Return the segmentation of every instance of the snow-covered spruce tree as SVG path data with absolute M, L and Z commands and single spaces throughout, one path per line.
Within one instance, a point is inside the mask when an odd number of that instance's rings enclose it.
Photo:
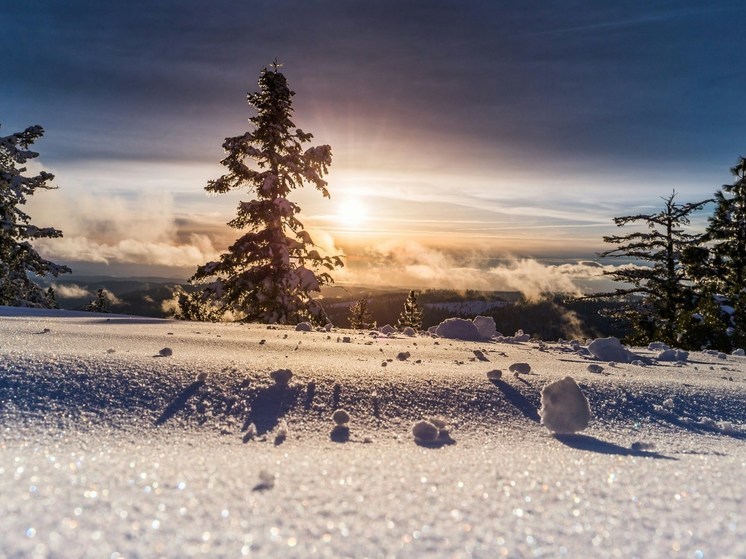
M 374 322 L 369 309 L 369 303 L 367 297 L 361 297 L 351 306 L 349 315 L 350 327 L 353 329 L 368 329 L 376 327 Z
M 633 262 L 628 266 L 621 266 L 605 274 L 615 281 L 624 284 L 613 292 L 593 294 L 585 298 L 624 298 L 628 304 L 608 314 L 629 324 L 631 331 L 627 338 L 628 343 L 646 344 L 652 341 L 662 341 L 672 345 L 679 345 L 677 322 L 681 313 L 691 313 L 694 304 L 693 289 L 682 265 L 682 255 L 689 247 L 697 245 L 701 239 L 701 235 L 686 232 L 684 227 L 690 224 L 690 214 L 701 209 L 710 201 L 680 204 L 675 202 L 674 192 L 664 199 L 664 209 L 658 213 L 633 215 L 614 218 L 615 224 L 620 227 L 632 224 L 644 224 L 648 229 L 621 235 L 603 236 L 604 242 L 619 245 L 598 255 L 602 257 L 612 257 L 629 259 Z
M 714 301 L 721 310 L 713 319 L 712 328 L 720 327 L 722 331 L 709 334 L 713 339 L 730 340 L 729 344 L 711 344 L 723 350 L 746 346 L 746 158 L 740 157 L 736 165 L 731 170 L 735 182 L 727 184 L 715 193 L 715 208 L 703 238 L 704 244 L 689 252 L 687 260 L 689 271 L 698 283 L 700 306 L 710 310 Z M 703 317 L 707 314 L 700 312 Z
M 398 318 L 397 324 L 397 328 L 401 330 L 407 327 L 410 327 L 417 331 L 422 328 L 423 311 L 422 310 L 418 303 L 418 294 L 412 289 L 404 303 L 404 307 Z
M 40 126 L 31 126 L 24 131 L 0 138 L 0 305 L 48 308 L 54 308 L 56 303 L 45 290 L 31 280 L 29 274 L 39 277 L 50 275 L 55 277 L 62 273 L 70 273 L 70 269 L 65 266 L 55 264 L 41 257 L 31 244 L 34 239 L 62 237 L 62 232 L 53 228 L 41 228 L 31 224 L 31 217 L 19 208 L 26 204 L 28 196 L 33 195 L 37 189 L 48 190 L 56 188 L 48 183 L 55 178 L 52 174 L 42 171 L 33 176 L 24 176 L 27 169 L 24 165 L 28 160 L 38 157 L 38 153 L 30 150 L 30 146 L 43 135 L 44 131 Z
M 319 301 L 312 297 L 323 285 L 334 282 L 329 271 L 344 264 L 338 256 L 322 256 L 296 216 L 301 209 L 287 198 L 292 190 L 309 183 L 328 198 L 327 182 L 323 178 L 331 162 L 331 148 L 327 145 L 303 148 L 313 135 L 297 129 L 291 120 L 293 91 L 289 89 L 286 79 L 276 62 L 268 69 L 263 69 L 259 78 L 259 91 L 248 94 L 248 101 L 258 113 L 249 119 L 254 129 L 240 136 L 226 138 L 223 146 L 227 154 L 221 163 L 227 168 L 227 173 L 208 183 L 206 190 L 211 193 L 223 193 L 242 188 L 252 191 L 257 198 L 239 204 L 236 218 L 229 222 L 230 226 L 239 230 L 248 229 L 219 259 L 199 267 L 191 279 L 192 283 L 206 283 L 201 295 L 202 301 L 245 322 L 292 324 L 307 320 L 320 325 L 328 320 Z

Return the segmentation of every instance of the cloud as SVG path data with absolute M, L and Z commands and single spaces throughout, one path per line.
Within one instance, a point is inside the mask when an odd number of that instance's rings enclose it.
M 341 277 L 335 272 L 335 279 L 341 283 L 395 287 L 438 288 L 462 290 L 519 291 L 526 299 L 534 301 L 544 298 L 548 294 L 561 293 L 576 296 L 582 295 L 589 282 L 609 282 L 604 272 L 614 270 L 615 266 L 603 265 L 596 262 L 581 261 L 556 265 L 546 264 L 531 258 L 507 258 L 495 265 L 481 253 L 450 252 L 434 249 L 415 241 L 388 241 L 362 249 L 349 257 L 345 275 Z
M 55 295 L 59 298 L 79 298 L 90 297 L 91 295 L 90 291 L 76 284 L 60 284 L 52 283 L 51 286 L 55 291 Z
M 126 303 L 119 298 L 113 293 L 104 287 L 102 290 L 104 296 L 109 303 L 113 305 L 123 305 Z
M 34 243 L 44 256 L 53 260 L 90 262 L 103 264 L 125 263 L 182 267 L 190 267 L 202 264 L 216 257 L 218 253 L 210 236 L 182 231 L 173 209 L 173 196 L 167 193 L 144 193 L 136 196 L 91 194 L 77 192 L 60 196 L 56 190 L 52 196 L 44 196 L 33 200 L 33 221 L 40 224 L 51 224 L 62 231 L 64 236 L 58 239 L 40 239 Z

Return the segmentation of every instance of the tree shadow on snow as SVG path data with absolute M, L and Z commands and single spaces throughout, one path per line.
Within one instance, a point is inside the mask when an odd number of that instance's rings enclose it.
M 659 453 L 648 450 L 640 449 L 626 448 L 610 442 L 601 440 L 593 436 L 576 434 L 554 434 L 553 437 L 565 445 L 578 450 L 582 450 L 611 455 L 647 457 L 658 459 L 676 460 L 676 458 L 663 455 Z
M 497 380 L 490 380 L 503 394 L 507 400 L 527 418 L 535 422 L 540 423 L 540 418 L 537 410 L 537 406 L 517 390 L 507 383 L 499 379 Z
M 275 384 L 268 387 L 259 389 L 250 400 L 250 412 L 243 425 L 244 432 L 253 423 L 256 428 L 256 435 L 261 436 L 273 430 L 279 423 L 281 418 L 291 410 L 299 397 L 300 387 Z
M 167 407 L 158 418 L 155 423 L 158 426 L 162 425 L 172 417 L 179 411 L 185 407 L 186 403 L 205 383 L 204 381 L 195 381 L 182 391 Z

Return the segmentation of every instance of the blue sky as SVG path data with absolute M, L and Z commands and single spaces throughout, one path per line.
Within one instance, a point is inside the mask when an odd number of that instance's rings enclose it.
M 587 259 L 602 248 L 601 236 L 613 230 L 612 217 L 652 209 L 675 188 L 684 202 L 707 198 L 729 178 L 728 169 L 744 152 L 746 64 L 743 54 L 746 7 L 742 2 L 362 1 L 62 2 L 50 1 L 4 3 L 1 7 L 4 82 L 0 92 L 0 134 L 41 123 L 47 134 L 38 145 L 39 162 L 57 175 L 58 191 L 42 194 L 30 205 L 39 224 L 60 226 L 66 238 L 44 246 L 46 253 L 81 270 L 117 274 L 160 273 L 186 277 L 194 267 L 223 248 L 238 234 L 225 228 L 241 195 L 207 198 L 201 188 L 219 175 L 222 139 L 245 131 L 251 111 L 245 100 L 262 67 L 279 58 L 295 95 L 296 124 L 333 148 L 334 158 L 330 176 L 331 203 L 310 192 L 298 193 L 304 222 L 322 244 L 344 251 L 350 263 L 346 280 L 362 280 L 366 271 L 382 280 L 387 263 L 403 264 L 423 253 L 443 256 L 446 269 L 479 268 L 479 262 L 495 258 Z M 354 218 L 339 216 L 355 206 L 365 208 Z

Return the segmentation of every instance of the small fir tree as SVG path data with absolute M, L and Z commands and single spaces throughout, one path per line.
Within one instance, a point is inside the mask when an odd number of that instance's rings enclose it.
M 109 308 L 110 302 L 104 289 L 98 289 L 96 294 L 96 298 L 89 303 L 84 309 L 85 311 L 92 312 L 103 313 L 107 313 L 111 312 Z
M 49 286 L 45 293 L 45 297 L 48 304 L 46 308 L 55 309 L 60 309 L 59 305 L 56 299 L 56 293 L 53 287 Z
M 412 289 L 404 303 L 404 308 L 399 317 L 397 323 L 397 328 L 401 330 L 407 327 L 410 327 L 417 331 L 422 328 L 422 324 L 423 312 L 418 303 L 418 293 Z
M 369 303 L 367 297 L 361 297 L 351 306 L 349 315 L 350 327 L 353 329 L 369 329 L 375 327 L 375 323 L 372 318 L 369 308 Z
M 615 224 L 620 227 L 632 224 L 643 223 L 648 229 L 623 235 L 604 236 L 604 242 L 619 245 L 613 249 L 600 253 L 600 257 L 624 258 L 646 264 L 620 267 L 604 274 L 625 285 L 612 292 L 595 294 L 585 298 L 620 298 L 628 304 L 606 314 L 630 323 L 631 329 L 628 342 L 640 344 L 656 341 L 662 341 L 673 345 L 678 343 L 677 321 L 681 313 L 692 312 L 694 304 L 694 292 L 682 262 L 683 252 L 700 242 L 702 236 L 686 232 L 684 227 L 690 224 L 690 214 L 702 209 L 709 201 L 681 204 L 675 202 L 675 191 L 669 196 L 664 199 L 664 210 L 654 214 L 641 214 L 614 218 Z
M 214 306 L 220 313 L 228 312 L 244 321 L 289 324 L 307 321 L 322 325 L 328 319 L 318 299 L 311 294 L 320 292 L 322 286 L 334 282 L 328 271 L 343 265 L 339 257 L 322 256 L 296 216 L 301 209 L 287 198 L 291 191 L 308 182 L 328 198 L 327 182 L 323 179 L 331 162 L 331 147 L 326 145 L 302 148 L 314 136 L 296 128 L 291 120 L 293 91 L 289 89 L 286 79 L 275 62 L 270 69 L 262 69 L 259 80 L 259 91 L 248 94 L 248 101 L 258 113 L 249 119 L 254 128 L 243 135 L 227 138 L 223 145 L 227 154 L 221 163 L 228 169 L 227 173 L 207 185 L 206 190 L 211 193 L 226 193 L 239 188 L 248 188 L 257 198 L 239 204 L 236 218 L 228 225 L 239 230 L 248 229 L 218 260 L 199 267 L 190 281 L 205 284 L 197 302 Z
M 740 157 L 736 165 L 730 170 L 734 178 L 734 183 L 724 185 L 715 195 L 715 207 L 704 236 L 704 244 L 689 252 L 686 263 L 692 276 L 696 279 L 701 293 L 700 304 L 712 314 L 713 301 L 720 307 L 719 315 L 727 315 L 724 320 L 713 321 L 713 328 L 720 328 L 720 332 L 710 332 L 708 336 L 715 339 L 727 341 L 712 345 L 720 350 L 727 350 L 746 345 L 746 158 Z
M 41 126 L 31 126 L 24 131 L 0 138 L 0 305 L 49 308 L 56 304 L 42 288 L 30 279 L 29 275 L 43 277 L 48 275 L 57 276 L 71 271 L 68 267 L 55 264 L 41 257 L 32 246 L 31 241 L 42 238 L 56 238 L 62 236 L 62 232 L 53 228 L 40 228 L 30 223 L 31 217 L 19 208 L 26 204 L 28 197 L 34 194 L 37 189 L 48 190 L 57 188 L 49 184 L 55 177 L 43 170 L 34 176 L 24 176 L 27 168 L 23 166 L 28 160 L 38 157 L 38 153 L 30 150 L 30 146 L 44 134 Z

